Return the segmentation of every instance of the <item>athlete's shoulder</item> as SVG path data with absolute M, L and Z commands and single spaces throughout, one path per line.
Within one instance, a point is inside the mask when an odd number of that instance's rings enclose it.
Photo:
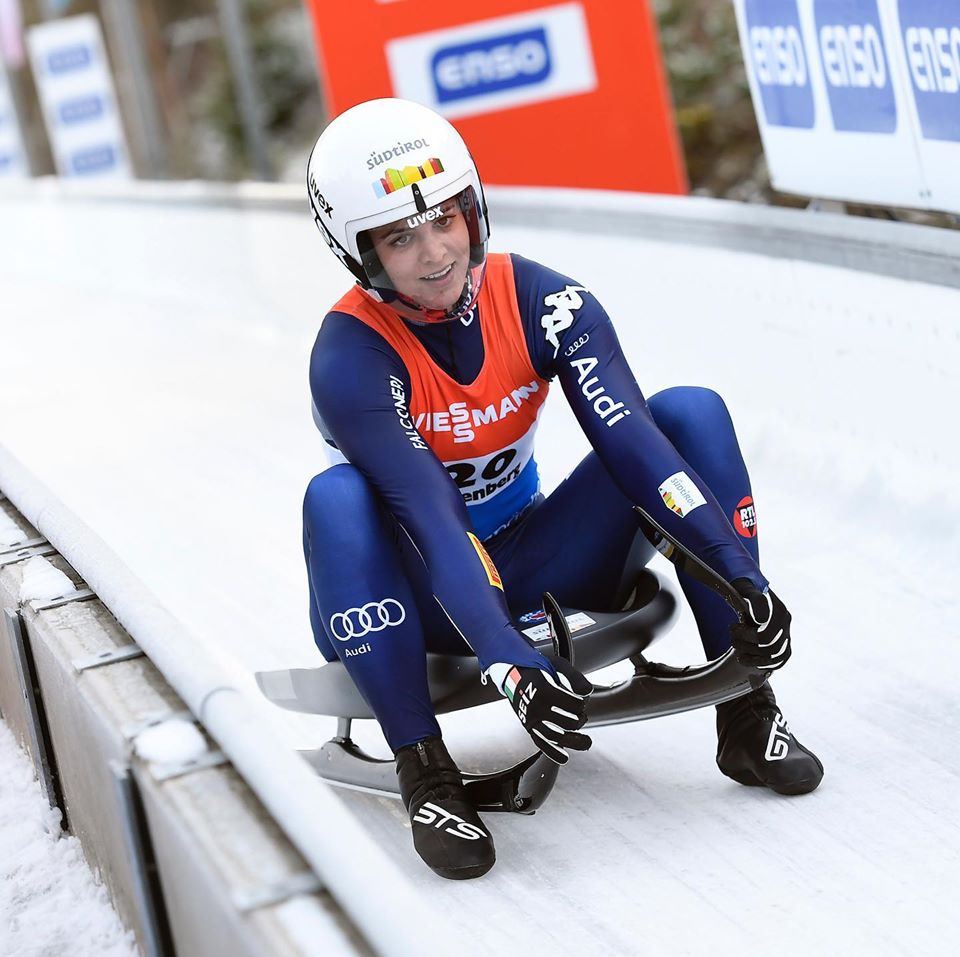
M 578 310 L 584 307 L 603 310 L 588 288 L 577 280 L 541 264 L 513 253 L 511 257 L 513 267 L 518 304 L 524 321 L 531 321 L 538 326 L 543 315 L 560 308 Z
M 343 396 L 366 387 L 375 380 L 382 380 L 384 375 L 397 375 L 406 380 L 407 371 L 400 357 L 390 344 L 375 330 L 351 314 L 334 309 L 325 316 L 313 346 L 310 362 L 310 380 L 314 401 L 320 404 L 325 396 L 332 394 Z
M 557 372 L 556 363 L 561 341 L 573 326 L 609 321 L 602 307 L 586 286 L 564 274 L 514 253 L 511 257 L 514 273 L 517 298 L 530 356 L 538 373 L 546 378 L 552 378 Z
M 567 285 L 579 285 L 576 280 L 538 262 L 526 258 L 516 253 L 510 253 L 509 257 L 512 264 L 519 299 L 521 293 L 530 291 L 537 295 L 563 289 Z

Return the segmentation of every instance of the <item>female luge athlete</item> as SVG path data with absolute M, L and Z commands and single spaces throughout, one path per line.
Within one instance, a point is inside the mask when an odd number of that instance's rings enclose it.
M 376 715 L 393 753 L 417 852 L 434 871 L 447 878 L 480 877 L 496 861 L 492 837 L 465 797 L 461 776 L 443 743 L 428 691 L 425 653 L 475 654 L 539 747 L 560 764 L 592 742 L 582 732 L 591 684 L 567 662 L 539 655 L 514 626 L 514 616 L 536 607 L 546 589 L 565 605 L 600 610 L 622 608 L 631 584 L 625 573 L 631 550 L 648 547 L 638 532 L 634 502 L 656 515 L 667 531 L 733 584 L 749 603 L 754 621 L 742 626 L 716 593 L 680 576 L 709 659 L 734 646 L 741 660 L 773 671 L 790 656 L 790 616 L 758 567 L 757 530 L 750 485 L 728 412 L 717 394 L 701 388 L 672 388 L 645 400 L 626 362 L 609 318 L 587 287 L 517 255 L 487 254 L 488 220 L 482 186 L 471 155 L 453 126 L 425 107 L 398 99 L 361 103 L 334 120 L 319 137 L 308 164 L 308 187 L 313 214 L 325 241 L 358 281 L 325 316 L 313 351 L 309 377 L 319 426 L 341 462 L 311 480 L 304 501 L 304 548 L 309 577 L 311 622 L 317 646 L 329 662 L 339 657 Z M 822 778 L 822 764 L 791 733 L 767 685 L 717 709 L 718 764 L 724 775 L 792 795 L 813 790 Z M 553 378 L 557 378 L 594 450 L 549 497 L 541 495 L 533 445 L 538 418 Z

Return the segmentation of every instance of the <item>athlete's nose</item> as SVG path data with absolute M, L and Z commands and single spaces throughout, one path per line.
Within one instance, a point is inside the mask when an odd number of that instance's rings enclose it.
M 440 237 L 434 230 L 430 228 L 431 224 L 427 224 L 421 228 L 423 233 L 420 243 L 420 254 L 421 262 L 428 265 L 440 264 L 444 259 L 445 249 Z

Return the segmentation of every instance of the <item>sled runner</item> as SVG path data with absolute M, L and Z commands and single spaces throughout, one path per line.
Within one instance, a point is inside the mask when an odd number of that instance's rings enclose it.
M 636 585 L 627 608 L 610 613 L 561 608 L 548 593 L 543 596 L 543 609 L 522 615 L 516 624 L 538 650 L 564 656 L 586 675 L 627 659 L 636 668 L 633 677 L 607 686 L 597 684 L 589 700 L 587 728 L 655 718 L 721 703 L 758 688 L 767 676 L 740 664 L 729 650 L 719 658 L 701 665 L 675 667 L 648 661 L 643 653 L 673 625 L 678 610 L 675 589 L 656 572 L 643 567 L 636 572 Z M 350 739 L 352 720 L 375 718 L 341 662 L 330 662 L 319 668 L 258 672 L 255 677 L 262 692 L 272 702 L 287 710 L 337 717 L 337 734 L 318 750 L 300 752 L 320 776 L 334 785 L 400 798 L 393 760 L 370 757 Z M 478 810 L 532 813 L 547 800 L 560 767 L 539 751 L 515 766 L 484 774 L 463 773 L 467 793 Z M 437 715 L 500 700 L 502 694 L 489 682 L 483 683 L 477 658 L 427 654 L 428 682 Z M 673 539 L 648 515 L 638 508 L 645 536 L 673 563 L 719 593 L 741 615 L 743 601 L 732 587 Z

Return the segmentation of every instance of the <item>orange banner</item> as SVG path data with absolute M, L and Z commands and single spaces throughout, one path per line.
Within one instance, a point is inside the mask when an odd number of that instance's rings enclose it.
M 419 101 L 449 118 L 468 142 L 486 184 L 596 188 L 684 194 L 687 183 L 653 20 L 646 0 L 580 0 L 533 7 L 528 0 L 491 0 L 465 14 L 465 4 L 431 4 L 410 0 L 353 0 L 335 5 L 322 0 L 306 0 L 312 15 L 329 111 L 332 117 L 363 100 L 389 95 Z

